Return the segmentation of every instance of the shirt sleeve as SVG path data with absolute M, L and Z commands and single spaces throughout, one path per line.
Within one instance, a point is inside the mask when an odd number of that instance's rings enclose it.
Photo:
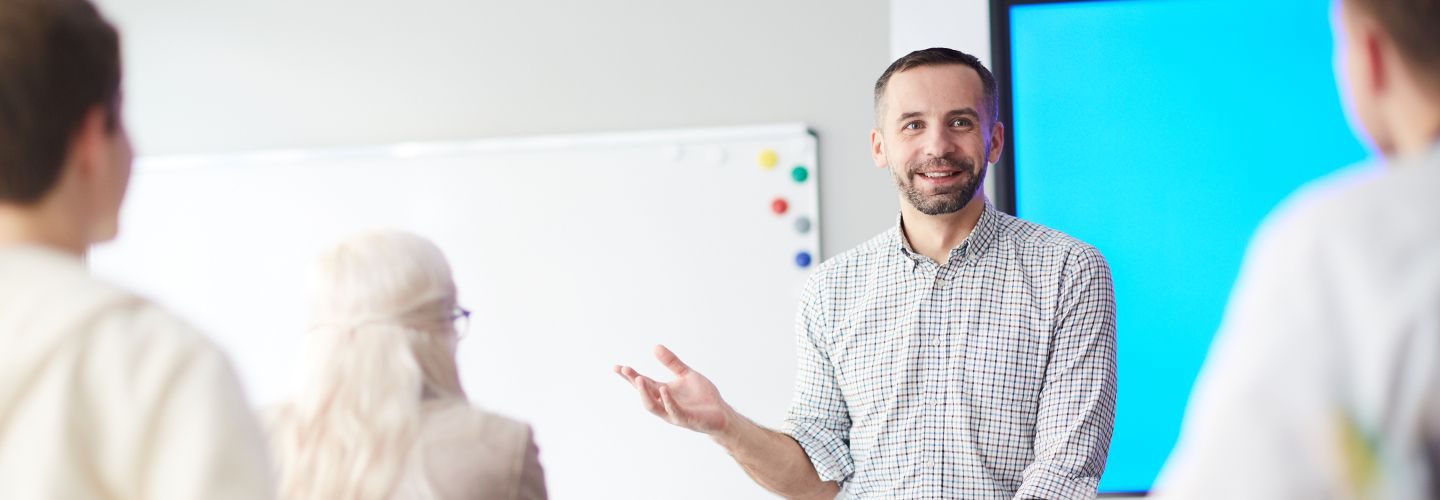
M 1097 250 L 1087 245 L 1068 254 L 1061 280 L 1061 299 L 1057 310 L 1051 353 L 1040 398 L 1034 446 L 1035 461 L 1023 471 L 1021 484 L 1015 499 L 1048 499 L 1093 498 L 1103 471 L 1113 428 L 1116 398 L 1115 305 L 1109 268 Z
M 90 356 L 86 401 L 97 406 L 94 415 L 103 434 L 96 438 L 101 471 L 123 498 L 245 500 L 275 498 L 275 490 L 266 448 L 257 422 L 228 360 L 215 346 L 182 323 L 152 307 L 140 306 L 139 310 L 106 319 L 96 334 L 98 340 Z
M 850 454 L 849 437 L 851 422 L 848 409 L 829 358 L 825 336 L 830 327 L 824 305 L 823 273 L 817 272 L 806 285 L 796 323 L 798 366 L 793 400 L 782 427 L 783 432 L 793 437 L 809 457 L 821 480 L 845 483 L 854 472 L 854 464 Z

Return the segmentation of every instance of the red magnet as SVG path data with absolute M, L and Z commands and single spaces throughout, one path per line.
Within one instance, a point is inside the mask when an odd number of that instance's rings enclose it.
M 771 209 L 775 214 L 780 215 L 784 214 L 788 209 L 788 204 L 785 199 L 781 198 L 777 198 L 772 201 Z

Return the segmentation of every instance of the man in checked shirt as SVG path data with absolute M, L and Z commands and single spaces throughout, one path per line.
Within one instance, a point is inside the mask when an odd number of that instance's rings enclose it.
M 637 389 L 647 410 L 677 425 L 710 435 L 764 488 L 788 498 L 832 498 L 843 492 L 849 498 L 1092 498 L 1103 470 L 1113 425 L 1116 383 L 1114 299 L 1109 269 L 1096 249 L 1065 234 L 995 211 L 980 189 L 988 164 L 997 160 L 1004 144 L 1004 126 L 997 121 L 998 99 L 994 77 L 975 57 L 950 49 L 934 48 L 909 53 L 887 68 L 875 85 L 876 126 L 871 135 L 873 160 L 893 174 L 901 205 L 897 226 L 821 265 L 806 285 L 797 321 L 798 372 L 794 399 L 781 431 L 766 429 L 737 413 L 723 400 L 715 386 L 660 345 L 655 354 L 676 378 L 663 385 L 622 365 L 615 370 Z

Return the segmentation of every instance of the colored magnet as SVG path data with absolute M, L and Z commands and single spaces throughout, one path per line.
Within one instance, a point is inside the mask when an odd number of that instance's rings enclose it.
M 809 218 L 801 216 L 797 218 L 794 223 L 794 228 L 798 233 L 803 234 L 808 233 L 811 228 L 811 222 Z
M 808 252 L 802 251 L 796 254 L 795 258 L 795 262 L 797 266 L 801 268 L 805 268 L 809 267 L 812 262 L 812 257 Z
M 776 152 L 771 149 L 762 149 L 757 158 L 757 162 L 760 167 L 767 170 L 773 169 L 778 162 L 778 157 Z
M 796 165 L 791 171 L 791 176 L 794 181 L 798 183 L 804 183 L 808 178 L 808 170 L 804 166 Z
M 785 213 L 788 209 L 788 204 L 786 200 L 782 198 L 777 198 L 772 201 L 771 210 L 777 215 L 781 215 Z

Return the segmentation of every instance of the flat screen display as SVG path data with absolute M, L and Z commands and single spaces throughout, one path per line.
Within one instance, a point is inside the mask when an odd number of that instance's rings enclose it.
M 1302 184 L 1368 157 L 1367 149 L 1350 133 L 1333 74 L 1329 3 L 1310 0 L 1126 0 L 1008 5 L 1009 48 L 1011 112 L 1014 207 L 1018 216 L 1065 232 L 1098 247 L 1113 270 L 1118 312 L 1119 393 L 1116 427 L 1100 492 L 1148 491 L 1175 443 L 1190 389 L 1218 326 L 1249 239 L 1267 213 Z

